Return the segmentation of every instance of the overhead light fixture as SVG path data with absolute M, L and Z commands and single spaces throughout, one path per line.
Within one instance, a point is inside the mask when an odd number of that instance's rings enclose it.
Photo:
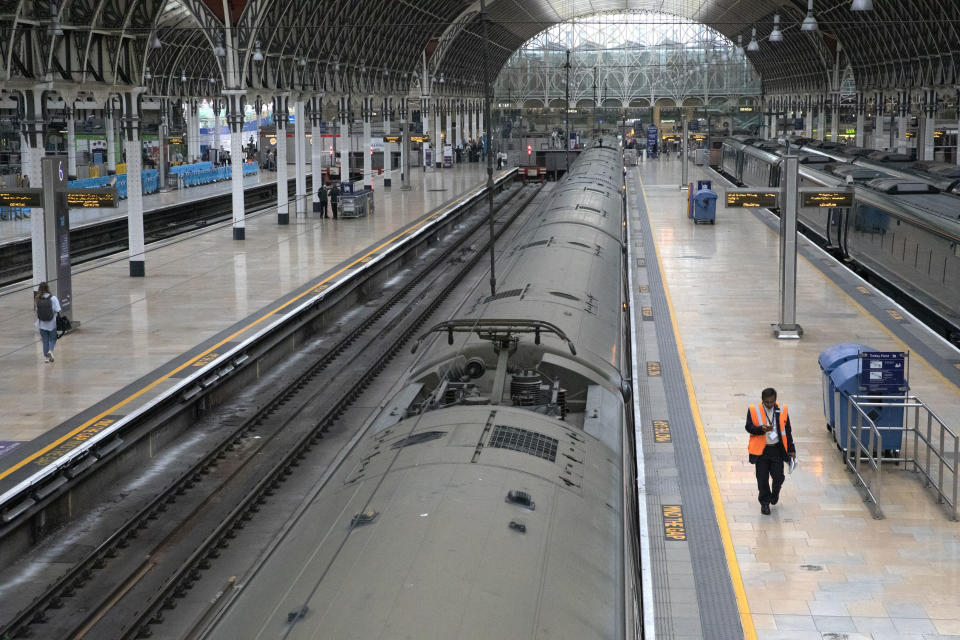
M 742 35 L 737 35 L 737 44 L 735 50 L 736 56 L 744 56 L 744 50 L 742 44 Z
M 333 60 L 334 62 L 334 71 L 338 73 L 340 69 L 339 58 L 338 56 L 334 56 Z
M 265 59 L 261 49 L 261 45 L 260 41 L 256 41 L 255 51 L 252 58 L 255 62 L 261 62 Z
M 306 66 L 307 62 L 305 57 L 301 56 L 299 60 L 298 61 L 299 66 L 304 67 Z
M 779 42 L 783 40 L 783 35 L 780 29 L 780 18 L 779 14 L 775 14 L 773 20 L 773 29 L 768 37 L 771 42 Z
M 226 53 L 223 44 L 222 38 L 218 36 L 216 45 L 214 47 L 213 52 L 216 57 L 225 57 Z
M 211 74 L 209 80 L 209 81 L 211 84 L 215 84 L 216 81 L 213 74 Z
M 443 73 L 440 73 L 439 78 L 439 83 L 442 84 L 445 82 Z
M 755 52 L 759 50 L 759 46 L 756 37 L 756 29 L 754 26 L 752 29 L 751 39 L 746 48 L 746 51 L 751 52 Z
M 813 13 L 813 0 L 808 0 L 808 11 L 801 25 L 801 31 L 817 31 L 818 27 L 816 19 Z
M 386 78 L 387 77 L 390 75 L 390 71 L 389 68 L 385 66 L 383 70 L 383 74 Z
M 156 49 L 162 48 L 163 44 L 159 37 L 155 34 L 153 38 L 151 43 L 153 48 Z
M 184 71 L 183 73 L 182 71 L 180 80 L 184 83 L 187 82 L 187 78 Z
M 152 79 L 152 75 L 149 68 L 150 67 L 146 67 L 144 75 L 144 79 L 148 81 Z
M 851 11 L 869 11 L 873 10 L 872 0 L 852 0 Z

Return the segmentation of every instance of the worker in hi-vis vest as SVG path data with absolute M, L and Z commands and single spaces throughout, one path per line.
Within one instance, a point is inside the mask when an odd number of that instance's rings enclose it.
M 749 460 L 755 467 L 762 515 L 770 515 L 770 506 L 778 503 L 780 491 L 784 481 L 784 463 L 791 458 L 797 457 L 787 407 L 777 403 L 777 394 L 774 388 L 767 388 L 762 391 L 761 398 L 762 402 L 748 408 L 745 429 L 750 435 L 748 446 Z M 772 488 L 769 482 L 772 477 Z

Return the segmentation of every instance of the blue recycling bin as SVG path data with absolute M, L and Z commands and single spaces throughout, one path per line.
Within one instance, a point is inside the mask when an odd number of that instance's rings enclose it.
M 693 220 L 696 225 L 703 221 L 714 225 L 716 216 L 716 204 L 718 195 L 708 188 L 704 188 L 697 191 L 693 194 Z
M 835 410 L 834 433 L 838 448 L 846 453 L 847 435 L 852 421 L 856 422 L 856 416 L 851 416 L 848 405 L 848 398 L 853 395 L 864 395 L 859 391 L 861 366 L 861 358 L 853 358 L 842 363 L 834 368 L 830 375 L 832 385 L 839 393 L 839 402 Z M 876 454 L 888 450 L 900 450 L 902 447 L 903 407 L 864 407 L 864 411 L 880 430 L 881 442 L 876 448 Z M 861 441 L 866 447 L 869 442 L 869 431 L 865 429 L 861 435 Z
M 835 411 L 834 394 L 835 388 L 832 383 L 831 374 L 838 366 L 852 359 L 857 359 L 859 352 L 871 352 L 876 351 L 869 346 L 853 343 L 843 343 L 830 347 L 819 355 L 818 362 L 823 374 L 822 381 L 822 396 L 827 429 L 833 430 L 835 422 Z

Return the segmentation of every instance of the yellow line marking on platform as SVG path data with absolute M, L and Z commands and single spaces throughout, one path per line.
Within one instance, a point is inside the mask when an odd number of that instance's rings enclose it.
M 699 406 L 686 360 L 685 353 L 677 321 L 677 315 L 674 309 L 658 245 L 655 240 L 656 236 L 643 182 L 637 168 L 637 175 L 654 239 L 652 243 L 661 277 L 686 386 L 691 410 L 701 448 L 708 483 L 717 518 L 717 523 L 721 538 L 742 625 L 745 640 L 757 640 L 757 634 L 750 610 L 741 573 L 732 540 L 713 463 L 699 410 Z

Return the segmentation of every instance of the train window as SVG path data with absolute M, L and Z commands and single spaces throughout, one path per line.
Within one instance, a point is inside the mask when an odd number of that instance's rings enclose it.
M 551 291 L 550 294 L 558 297 L 574 301 L 580 301 L 580 298 L 573 295 L 562 292 Z
M 488 446 L 492 448 L 502 448 L 524 453 L 550 461 L 555 463 L 557 451 L 558 440 L 554 438 L 528 430 L 504 425 L 495 425 Z
M 420 432 L 404 438 L 396 442 L 392 446 L 392 448 L 397 449 L 438 439 L 447 434 L 443 431 L 427 431 L 425 432 Z

